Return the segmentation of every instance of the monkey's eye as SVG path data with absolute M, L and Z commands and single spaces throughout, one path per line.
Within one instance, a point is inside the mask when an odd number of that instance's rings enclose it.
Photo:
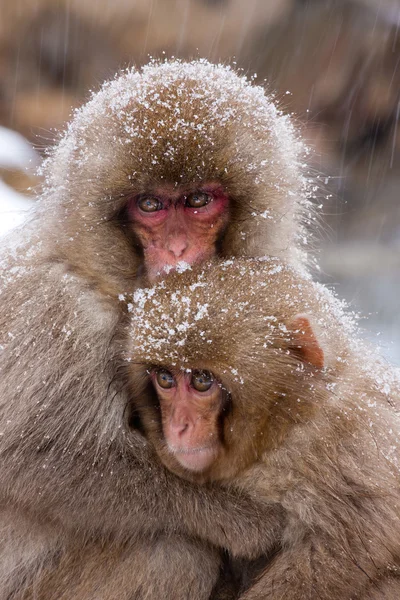
M 194 192 L 196 193 L 189 194 L 186 198 L 185 206 L 192 208 L 201 208 L 209 204 L 212 200 L 212 196 L 204 192 Z
M 211 373 L 207 371 L 194 371 L 192 374 L 191 383 L 192 387 L 199 392 L 204 392 L 208 391 L 211 387 L 213 383 L 214 379 Z
M 169 389 L 175 386 L 175 381 L 173 376 L 169 371 L 165 370 L 158 370 L 156 376 L 157 382 L 160 387 L 164 389 Z
M 161 210 L 163 207 L 162 203 L 157 198 L 153 197 L 143 197 L 138 200 L 137 205 L 141 211 L 148 213 L 155 212 Z

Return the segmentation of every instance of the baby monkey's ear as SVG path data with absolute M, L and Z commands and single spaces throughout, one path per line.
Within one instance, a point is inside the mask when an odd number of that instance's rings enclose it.
M 322 369 L 325 365 L 325 358 L 324 353 L 309 317 L 303 314 L 299 314 L 294 317 L 290 324 L 290 328 L 292 332 L 292 348 L 300 357 L 304 362 L 308 362 L 318 369 Z

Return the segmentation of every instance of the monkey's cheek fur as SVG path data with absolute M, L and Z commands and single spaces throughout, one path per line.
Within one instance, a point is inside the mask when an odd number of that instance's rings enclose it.
M 169 450 L 179 464 L 186 469 L 190 471 L 199 473 L 202 472 L 211 466 L 218 457 L 218 449 L 216 445 L 196 448 L 179 448 L 168 445 Z

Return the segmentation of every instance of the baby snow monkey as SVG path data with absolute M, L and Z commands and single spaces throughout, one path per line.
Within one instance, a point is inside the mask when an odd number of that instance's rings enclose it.
M 400 388 L 395 374 L 372 357 L 371 351 L 355 337 L 354 324 L 326 289 L 274 258 L 223 261 L 173 274 L 153 288 L 136 291 L 131 308 L 134 317 L 130 325 L 127 357 L 132 399 L 130 423 L 139 423 L 163 463 L 173 472 L 190 481 L 203 483 L 219 481 L 221 486 L 234 485 L 245 490 L 256 486 L 260 497 L 284 509 L 281 530 L 275 527 L 275 549 L 260 577 L 240 597 L 244 599 L 293 600 L 399 600 L 400 594 L 400 477 L 398 468 L 400 417 L 392 407 Z M 271 534 L 268 521 L 264 523 L 266 536 Z

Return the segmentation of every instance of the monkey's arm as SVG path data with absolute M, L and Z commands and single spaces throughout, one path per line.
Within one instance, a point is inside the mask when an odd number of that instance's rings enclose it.
M 219 547 L 227 548 L 232 555 L 252 558 L 268 552 L 279 537 L 284 520 L 284 512 L 281 506 L 273 503 L 264 503 L 234 489 L 227 490 L 215 487 L 198 487 L 180 479 L 163 469 L 156 457 L 141 448 L 139 441 L 136 447 L 132 444 L 135 457 L 122 456 L 116 448 L 110 448 L 107 461 L 93 459 L 92 467 L 83 473 L 78 458 L 56 458 L 31 448 L 32 453 L 18 469 L 4 464 L 0 471 L 4 487 L 1 496 L 11 505 L 23 508 L 40 519 L 48 519 L 68 530 L 77 530 L 105 538 L 110 536 L 118 540 L 135 542 L 138 536 L 150 536 L 159 531 L 199 537 Z
M 99 536 L 110 536 L 125 541 L 147 532 L 172 531 L 202 538 L 237 555 L 253 557 L 266 552 L 275 539 L 283 520 L 281 507 L 270 502 L 258 501 L 243 492 L 212 487 L 197 487 L 181 480 L 164 469 L 141 436 L 125 427 L 125 410 L 128 399 L 118 380 L 114 333 L 118 327 L 120 316 L 115 309 L 76 278 L 62 275 L 59 265 L 41 273 L 39 269 L 27 274 L 22 284 L 7 287 L 2 297 L 7 310 L 0 317 L 0 344 L 4 347 L 0 354 L 0 500 L 10 506 L 22 508 L 37 519 L 49 519 L 60 526 Z M 41 298 L 34 297 L 39 288 Z
M 356 557 L 331 547 L 322 540 L 308 539 L 289 549 L 281 551 L 272 561 L 259 579 L 247 592 L 240 596 L 240 600 L 282 600 L 302 600 L 306 598 L 310 600 L 350 600 L 359 596 L 360 591 L 368 584 L 371 571 L 367 572 L 357 562 Z
M 281 549 L 270 562 L 257 582 L 242 596 L 240 600 L 282 600 L 319 600 L 387 598 L 371 593 L 378 583 L 387 580 L 399 564 L 398 543 L 399 520 L 397 498 L 398 481 L 395 473 L 373 446 L 383 449 L 384 445 L 377 435 L 373 440 L 367 430 L 363 441 L 363 433 L 358 431 L 357 446 L 352 437 L 347 440 L 343 432 L 340 447 L 332 433 L 333 414 L 328 413 L 326 430 L 319 421 L 316 430 L 321 439 L 309 445 L 309 439 L 304 434 L 304 444 L 296 447 L 290 460 L 290 451 L 283 451 L 282 457 L 271 460 L 272 469 L 266 468 L 264 486 L 267 495 L 280 489 L 282 505 L 287 509 L 286 523 L 281 536 Z M 369 447 L 365 440 L 371 441 Z

